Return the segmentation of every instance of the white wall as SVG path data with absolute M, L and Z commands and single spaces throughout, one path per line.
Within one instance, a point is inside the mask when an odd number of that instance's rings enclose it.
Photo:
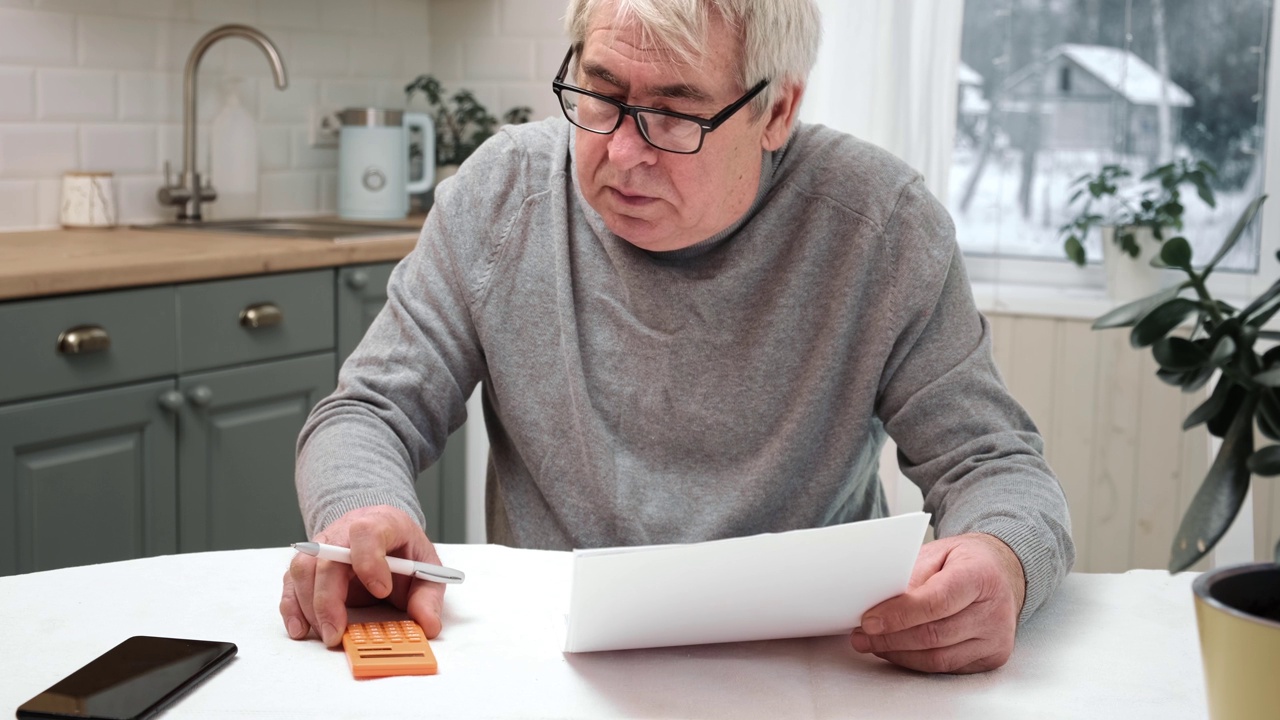
M 200 167 L 207 157 L 207 124 L 217 110 L 222 76 L 246 77 L 242 98 L 259 125 L 261 214 L 305 215 L 336 210 L 336 151 L 307 146 L 307 113 L 312 106 L 339 108 L 352 105 L 404 106 L 403 87 L 414 75 L 431 70 L 427 0 L 0 0 L 0 231 L 56 227 L 60 175 L 69 170 L 114 171 L 123 222 L 170 219 L 174 213 L 155 202 L 165 160 L 181 168 L 182 72 L 190 49 L 205 31 L 227 22 L 250 24 L 266 32 L 282 53 L 289 76 L 289 89 L 279 93 L 270 81 L 268 65 L 260 50 L 240 39 L 221 40 L 205 57 L 199 74 Z
M 570 44 L 562 27 L 567 0 L 430 0 L 431 43 L 430 70 L 451 91 L 464 87 L 473 91 L 478 99 L 497 117 L 518 104 L 534 109 L 533 119 L 561 114 L 550 84 Z

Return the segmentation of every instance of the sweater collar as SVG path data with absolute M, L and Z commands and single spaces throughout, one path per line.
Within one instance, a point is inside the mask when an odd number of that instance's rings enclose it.
M 756 195 L 751 206 L 730 226 L 712 236 L 687 247 L 666 251 L 651 251 L 634 248 L 654 259 L 666 261 L 678 261 L 702 256 L 727 242 L 756 212 L 773 186 L 777 169 L 784 156 L 790 139 L 777 151 L 762 151 L 760 179 Z M 631 245 L 610 231 L 599 214 L 586 200 L 581 190 L 574 160 L 575 150 L 575 136 L 573 126 L 566 122 L 569 139 L 569 172 L 575 192 L 590 225 L 597 235 Z

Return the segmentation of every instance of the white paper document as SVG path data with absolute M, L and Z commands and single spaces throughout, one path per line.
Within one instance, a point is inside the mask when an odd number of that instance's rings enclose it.
M 920 512 L 829 527 L 681 545 L 611 548 L 575 551 L 565 652 L 583 652 L 829 635 L 848 632 L 860 624 L 864 611 L 906 590 L 930 515 Z

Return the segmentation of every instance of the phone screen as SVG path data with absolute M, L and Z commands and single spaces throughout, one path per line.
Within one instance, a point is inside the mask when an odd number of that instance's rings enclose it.
M 105 720 L 132 720 L 149 717 L 233 657 L 238 648 L 231 643 L 143 636 L 135 635 L 90 662 L 18 708 L 17 718 L 91 718 Z

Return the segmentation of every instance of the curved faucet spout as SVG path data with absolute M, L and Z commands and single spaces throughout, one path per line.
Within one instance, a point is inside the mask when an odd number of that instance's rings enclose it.
M 178 185 L 170 185 L 166 166 L 166 182 L 160 193 L 161 202 L 183 206 L 178 215 L 179 220 L 198 221 L 202 219 L 201 202 L 215 200 L 216 194 L 211 187 L 202 186 L 197 168 L 196 130 L 197 120 L 197 75 L 200 63 L 207 50 L 220 39 L 231 37 L 239 37 L 255 43 L 262 50 L 271 66 L 277 89 L 284 90 L 287 86 L 287 76 L 279 50 L 267 36 L 255 28 L 243 25 L 231 24 L 214 28 L 198 40 L 189 54 L 184 73 L 183 100 L 184 106 L 183 129 L 183 167 Z

